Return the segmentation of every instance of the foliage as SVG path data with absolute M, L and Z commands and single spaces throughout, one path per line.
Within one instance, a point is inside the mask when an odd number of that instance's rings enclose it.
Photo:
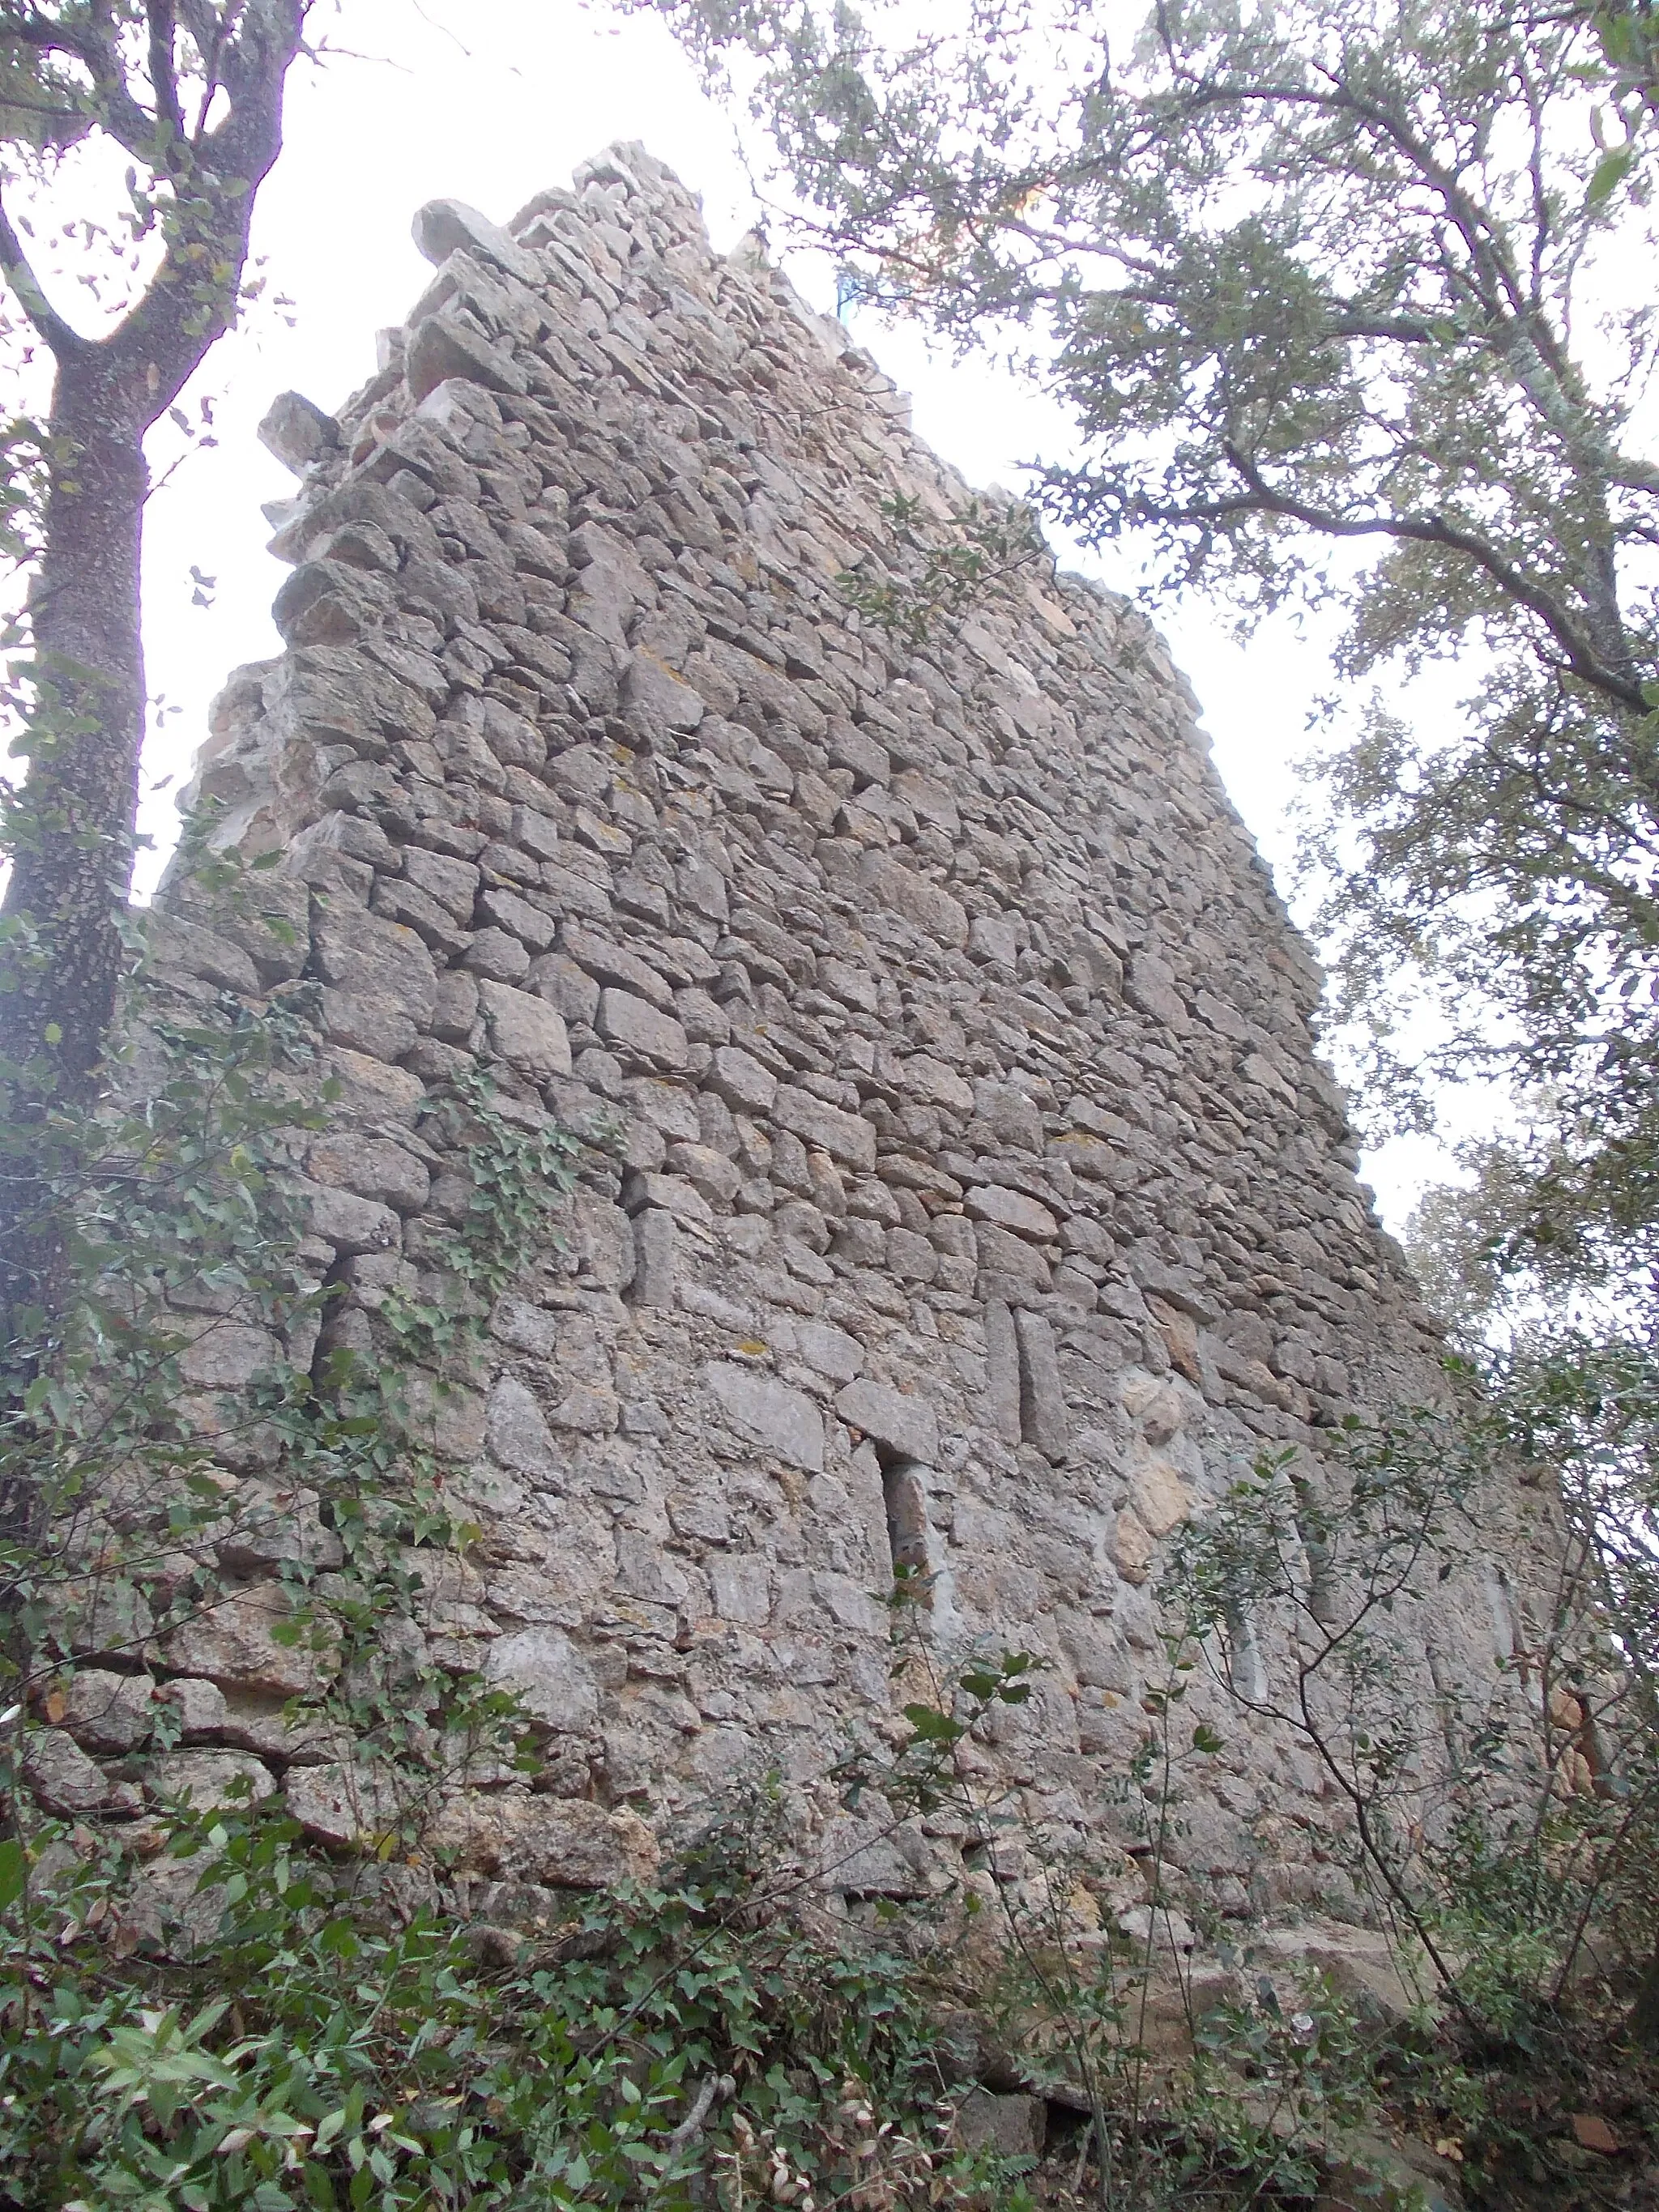
M 1653 1850 L 1659 1794 L 1653 1706 L 1651 1551 L 1647 1525 L 1620 1521 L 1615 1483 L 1632 1377 L 1607 1371 L 1601 1402 L 1589 1393 L 1590 1363 L 1571 1390 L 1555 1348 L 1498 1399 L 1343 1432 L 1316 1486 L 1299 1454 L 1266 1454 L 1204 1522 L 1183 1532 L 1167 1600 L 1202 1651 L 1208 1673 L 1244 1716 L 1278 1723 L 1319 1763 L 1338 1808 L 1325 1843 L 1390 1935 L 1402 1978 L 1424 1988 L 1423 2039 L 1392 2054 L 1388 2102 L 1420 2132 L 1453 2143 L 1481 2203 L 1561 2203 L 1580 2149 L 1559 2143 L 1574 2100 L 1626 2108 L 1636 2147 L 1650 2128 L 1651 1964 L 1659 1924 Z M 1436 1664 L 1435 1595 L 1477 1549 L 1489 1550 L 1496 1510 L 1536 1564 L 1531 1589 L 1498 1587 L 1492 1603 L 1510 1609 L 1509 1642 L 1486 1692 Z
M 1374 2172 L 1364 2136 L 1377 2121 L 1395 2051 L 1316 1971 L 1288 1977 L 1285 2003 L 1272 1976 L 1249 1973 L 1249 1942 L 1216 1919 L 1204 1929 L 1231 1974 L 1225 1990 L 1200 1989 L 1189 1959 L 1194 1938 L 1182 1914 L 1195 1900 L 1176 1873 L 1172 1852 L 1190 1789 L 1224 1743 L 1207 1719 L 1193 1723 L 1188 1698 L 1200 1674 L 1200 1611 L 1177 1595 L 1163 1636 L 1163 1674 L 1142 1697 L 1148 1725 L 1120 1784 L 1119 1814 L 1142 1841 L 1132 1887 L 1106 1863 L 1061 1844 L 1020 1814 L 1013 1790 L 989 1785 L 973 1748 L 1003 1711 L 1028 1704 L 1048 1663 L 1023 1650 L 976 1651 L 948 1662 L 926 1626 L 927 1576 L 901 1569 L 890 1599 L 895 1622 L 894 1678 L 912 1693 L 902 1709 L 908 1732 L 883 1753 L 862 1747 L 836 1771 L 849 1807 L 867 1803 L 892 1819 L 919 1818 L 962 1838 L 970 1875 L 961 1899 L 967 1943 L 979 1969 L 978 2002 L 998 2045 L 1016 2056 L 1021 2080 L 1079 2115 L 1073 2191 L 1091 2166 L 1101 2208 L 1234 2208 L 1314 2197 L 1333 2166 L 1352 2167 L 1377 2202 L 1401 2201 Z
M 881 514 L 893 530 L 892 560 L 878 570 L 868 561 L 836 578 L 837 584 L 860 614 L 914 650 L 921 650 L 934 637 L 940 623 L 962 617 L 989 588 L 1030 568 L 1042 551 L 1028 510 L 1015 505 L 1001 512 L 973 498 L 951 518 L 956 539 L 942 544 L 933 542 L 924 526 L 923 503 L 919 498 L 899 493 L 881 501 Z
M 759 1803 L 748 1821 L 696 1838 L 662 1884 L 572 1899 L 562 1920 L 522 1942 L 417 1907 L 402 1915 L 375 1906 L 372 1886 L 303 1850 L 295 1823 L 250 1811 L 170 1821 L 155 1866 L 190 1875 L 202 1932 L 194 1954 L 147 1954 L 131 1919 L 136 1891 L 117 1845 L 47 1828 L 31 1836 L 5 1901 L 11 1949 L 0 2014 L 0 2197 L 9 2203 L 167 2208 L 516 2206 L 693 2202 L 693 2178 L 714 2165 L 720 2202 L 735 2211 L 746 2194 L 804 2207 L 846 2197 L 866 2211 L 957 2199 L 973 2169 L 941 2142 L 955 2073 L 919 2007 L 916 1975 L 900 1957 L 874 1946 L 854 1956 L 787 1918 L 768 1886 L 775 1808 Z

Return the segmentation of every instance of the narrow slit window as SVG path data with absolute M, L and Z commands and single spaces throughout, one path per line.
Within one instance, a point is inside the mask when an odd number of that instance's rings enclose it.
M 930 1574 L 929 1530 L 926 1490 L 921 1468 L 909 1461 L 882 1456 L 883 1493 L 890 1559 L 896 1579 L 902 1576 L 924 1582 L 922 1602 L 928 1601 L 924 1579 Z

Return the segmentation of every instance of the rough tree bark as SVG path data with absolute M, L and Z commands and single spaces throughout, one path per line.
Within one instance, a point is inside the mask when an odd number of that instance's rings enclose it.
M 95 339 L 81 336 L 54 307 L 0 204 L 0 275 L 54 360 L 42 549 L 30 594 L 35 704 L 26 736 L 29 769 L 10 823 L 11 873 L 3 911 L 15 923 L 0 998 L 0 1091 L 15 1132 L 0 1177 L 0 1367 L 19 1377 L 62 1307 L 65 1238 L 56 1201 L 49 1126 L 55 1108 L 83 1110 L 93 1103 L 124 963 L 121 924 L 131 868 L 146 700 L 141 625 L 140 565 L 148 477 L 143 443 L 237 312 L 257 192 L 280 151 L 286 75 L 301 49 L 307 0 L 159 0 L 49 9 L 0 0 L 0 44 L 32 52 L 70 85 L 81 112 L 155 176 L 166 250 L 152 281 L 114 329 Z

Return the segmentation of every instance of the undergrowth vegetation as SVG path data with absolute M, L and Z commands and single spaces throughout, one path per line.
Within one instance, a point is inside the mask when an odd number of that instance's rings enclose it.
M 1322 1491 L 1290 1455 L 1265 1458 L 1181 1545 L 1164 1594 L 1164 1664 L 1120 1787 L 1136 1876 L 1070 1854 L 987 1784 L 979 1741 L 1030 1698 L 1043 1662 L 1027 1652 L 942 1649 L 912 1571 L 889 1593 L 900 1734 L 854 1745 L 823 1784 L 878 1841 L 914 1825 L 959 1843 L 963 1880 L 915 1902 L 842 1900 L 799 1786 L 775 1777 L 678 1820 L 657 1873 L 489 1918 L 425 1834 L 445 1790 L 536 1775 L 546 1750 L 514 1698 L 417 1631 L 477 1537 L 443 1442 L 446 1401 L 477 1381 L 491 1304 L 552 1237 L 578 1148 L 475 1079 L 433 1100 L 425 1131 L 466 1192 L 444 1244 L 353 1309 L 308 1235 L 300 1163 L 336 1101 L 318 1065 L 308 988 L 187 1000 L 142 972 L 131 988 L 125 1057 L 96 1116 L 55 1121 L 43 1200 L 70 1223 L 72 1299 L 53 1333 L 16 1346 L 0 1460 L 6 1497 L 0 1912 L 0 2204 L 76 2212 L 319 2207 L 795 2206 L 797 2212 L 1091 2201 L 1105 2211 L 1433 2203 L 1455 2169 L 1474 2203 L 1641 2203 L 1640 2194 L 1561 2194 L 1648 2125 L 1606 2067 L 1656 1929 L 1649 1736 L 1632 1722 L 1646 1646 L 1621 1640 L 1616 1583 L 1570 1499 L 1550 1619 L 1479 1711 L 1447 1695 L 1428 1743 L 1401 1687 L 1425 1589 L 1474 1540 L 1481 1468 L 1516 1444 L 1512 1424 L 1420 1415 L 1336 1437 Z M 1330 1781 L 1333 1850 L 1418 1996 L 1382 2014 L 1316 1972 L 1263 1961 L 1175 1866 L 1189 1792 L 1224 1746 L 1200 1686 L 1220 1689 L 1241 1729 L 1263 1717 L 1297 1735 Z M 308 1829 L 230 1757 L 198 1803 L 171 1757 L 189 1739 L 166 1654 L 253 1572 L 277 1598 L 270 1635 L 295 1672 L 275 1729 L 339 1777 L 341 1821 Z M 86 1755 L 66 1725 L 89 1683 L 131 1687 L 137 1717 Z M 200 1388 L 201 1346 L 264 1346 L 240 1388 Z M 250 885 L 228 864 L 215 889 L 234 906 Z M 1419 2171 L 1389 2138 L 1401 2123 L 1420 2141 Z M 1559 1407 L 1549 1463 L 1573 1463 Z M 1048 2156 L 1021 2115 L 1047 2115 Z

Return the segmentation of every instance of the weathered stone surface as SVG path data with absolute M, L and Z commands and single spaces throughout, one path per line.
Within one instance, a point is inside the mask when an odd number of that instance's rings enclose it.
M 538 1401 L 518 1378 L 506 1374 L 497 1381 L 489 1397 L 486 1432 L 489 1451 L 500 1464 L 515 1473 L 542 1480 L 557 1480 L 563 1465 Z
M 1184 1034 L 1190 1025 L 1185 1004 L 1176 988 L 1173 971 L 1167 962 L 1150 952 L 1141 952 L 1132 960 L 1127 974 L 1125 990 L 1131 1005 L 1176 1034 Z
M 157 914 L 150 920 L 147 933 L 149 957 L 161 970 L 195 976 L 224 989 L 252 994 L 258 990 L 258 978 L 252 959 L 217 933 L 171 915 Z
M 233 1320 L 216 1317 L 198 1322 L 191 1332 L 191 1340 L 179 1357 L 179 1370 L 185 1382 L 203 1389 L 238 1389 L 279 1362 L 282 1350 L 276 1337 L 267 1329 Z
M 380 1771 L 340 1761 L 292 1767 L 283 1781 L 283 1794 L 286 1810 L 313 1836 L 331 1845 L 347 1849 L 374 1850 L 383 1840 L 397 1832 L 402 1809 Z
M 307 1156 L 307 1169 L 315 1181 L 368 1199 L 380 1200 L 404 1214 L 420 1212 L 430 1192 L 430 1174 L 424 1163 L 404 1147 L 390 1140 L 332 1133 L 313 1143 Z
M 491 1644 L 485 1672 L 492 1686 L 514 1693 L 533 1722 L 554 1732 L 580 1732 L 594 1726 L 599 1714 L 598 1689 L 591 1668 L 568 1638 L 556 1629 L 532 1627 L 498 1639 Z
M 682 1024 L 642 998 L 614 988 L 601 991 L 596 1025 L 601 1037 L 628 1057 L 670 1073 L 677 1073 L 686 1067 L 690 1043 Z
M 310 465 L 340 445 L 340 433 L 337 421 L 301 394 L 292 391 L 277 395 L 258 426 L 256 434 L 270 453 L 296 474 L 302 474 Z
M 938 1421 L 927 1401 L 866 1378 L 853 1382 L 837 1394 L 835 1408 L 840 1418 L 904 1458 L 936 1465 L 939 1457 Z
M 490 343 L 472 328 L 449 315 L 437 314 L 418 324 L 411 335 L 405 356 L 405 370 L 411 394 L 417 400 L 423 400 L 451 379 L 477 383 L 494 390 L 522 392 L 526 386 L 525 375 L 504 349 Z
M 661 736 L 671 732 L 688 732 L 697 728 L 705 713 L 704 702 L 696 690 L 649 653 L 635 653 L 621 680 L 622 705 L 648 734 Z
M 1042 2098 L 1022 2094 L 999 2094 L 976 2086 L 958 2106 L 952 2133 L 956 2143 L 966 2150 L 988 2150 L 1001 2157 L 1041 2157 L 1047 2140 L 1047 2106 Z
M 1069 1425 L 1053 1328 L 1045 1317 L 1023 1310 L 1013 1316 L 1018 1350 L 1022 1425 L 1024 1435 L 1045 1455 L 1057 1462 L 1065 1459 L 1069 1450 Z
M 949 946 L 965 946 L 969 933 L 968 915 L 952 896 L 916 872 L 881 854 L 867 853 L 860 869 L 860 884 L 865 895 L 896 913 L 927 935 Z
M 419 1026 L 429 1018 L 436 992 L 436 975 L 431 951 L 413 930 L 356 908 L 332 908 L 314 930 L 316 968 L 324 981 L 406 1013 Z
M 993 1224 L 1038 1243 L 1052 1243 L 1059 1237 L 1060 1224 L 1051 1210 L 1020 1191 L 995 1185 L 972 1188 L 965 1194 L 964 1209 L 970 1218 Z
M 724 1414 L 769 1452 L 794 1466 L 816 1473 L 823 1470 L 824 1442 L 822 1415 L 806 1394 L 750 1369 L 715 1361 L 705 1370 L 708 1384 Z
M 41 1805 L 48 1811 L 70 1818 L 99 1811 L 133 1812 L 139 1808 L 139 1793 L 130 1784 L 115 1782 L 60 1728 L 32 1729 L 25 1736 L 21 1763 L 25 1781 Z
M 740 1047 L 723 1047 L 714 1050 L 706 1080 L 709 1087 L 735 1110 L 763 1115 L 769 1112 L 778 1092 L 778 1078 Z
M 771 1116 L 779 1126 L 860 1173 L 872 1173 L 876 1158 L 875 1128 L 864 1118 L 829 1105 L 804 1090 L 786 1085 L 779 1086 L 771 1108 Z
M 333 1245 L 337 1251 L 350 1254 L 396 1250 L 401 1241 L 401 1224 L 398 1216 L 390 1206 L 346 1190 L 325 1188 L 313 1194 L 309 1220 L 313 1232 Z
M 126 1753 L 147 1738 L 154 1723 L 154 1678 L 147 1673 L 118 1674 L 93 1668 L 78 1668 L 66 1688 L 63 1725 L 83 1747 L 94 1753 Z
M 611 1811 L 588 1801 L 534 1796 L 521 1790 L 487 1793 L 470 1792 L 449 1801 L 424 1833 L 428 1849 L 453 1855 L 462 1871 L 508 1875 L 559 1887 L 603 1887 L 629 1880 L 648 1880 L 656 1869 L 659 1855 L 654 1835 L 643 1820 L 629 1810 Z
M 164 1649 L 169 1668 L 179 1673 L 204 1676 L 226 1687 L 248 1689 L 284 1698 L 316 1691 L 338 1668 L 337 1650 L 321 1620 L 315 1634 L 307 1626 L 291 1642 L 279 1640 L 276 1632 L 293 1621 L 295 1609 L 287 1592 L 275 1583 L 256 1583 L 226 1593 L 172 1632 Z
M 504 983 L 485 981 L 479 985 L 480 1000 L 494 1049 L 538 1082 L 546 1082 L 571 1073 L 571 1054 L 568 1033 L 562 1018 L 546 1000 Z
M 264 937 L 258 883 L 246 914 L 180 881 L 164 891 L 157 980 L 191 1018 L 209 994 L 314 980 L 325 1050 L 293 1085 L 339 1083 L 305 1165 L 319 1194 L 306 1263 L 344 1288 L 326 1340 L 380 1358 L 390 1293 L 444 1299 L 443 1254 L 481 1194 L 460 1097 L 482 1071 L 507 1125 L 580 1140 L 528 1265 L 496 1300 L 485 1348 L 410 1382 L 411 1419 L 445 1452 L 445 1492 L 483 1531 L 391 1656 L 518 1681 L 549 1747 L 538 1786 L 456 1784 L 434 1831 L 467 1872 L 512 1882 L 604 1880 L 649 1862 L 644 1829 L 606 1804 L 700 1805 L 757 1767 L 819 1775 L 830 1746 L 891 1717 L 883 1590 L 896 1562 L 927 1567 L 927 1627 L 949 1651 L 1020 1644 L 1054 1662 L 1033 1698 L 979 1747 L 992 1796 L 1012 1790 L 1109 1856 L 1113 1780 L 1134 1753 L 1164 1550 L 1261 1449 L 1295 1448 L 1316 1480 L 1323 1442 L 1346 1412 L 1437 1392 L 1439 1342 L 1353 1176 L 1340 1097 L 1313 1054 L 1318 978 L 1232 816 L 1164 650 L 1132 605 L 1033 556 L 1017 576 L 992 575 L 921 649 L 848 613 L 836 576 L 892 552 L 883 504 L 901 491 L 943 546 L 969 494 L 911 434 L 900 396 L 747 254 L 714 256 L 690 197 L 640 148 L 622 149 L 507 231 L 456 203 L 429 205 L 417 230 L 438 270 L 386 367 L 333 422 L 297 408 L 280 438 L 305 471 L 275 548 L 298 569 L 281 603 L 291 647 L 226 686 L 198 773 L 225 844 L 283 855 Z M 276 1568 L 337 1565 L 318 1501 L 282 1503 L 240 1391 L 258 1365 L 311 1353 L 219 1299 L 180 1313 L 187 1382 L 240 1481 L 215 1557 L 243 1585 L 157 1650 L 149 1615 L 100 1584 L 61 1638 L 112 1679 L 155 1671 L 194 1752 L 268 1757 L 312 1832 L 353 1850 L 398 1808 L 355 1806 L 348 1752 L 281 1723 L 281 1700 L 334 1663 L 276 1644 Z M 1194 1774 L 1174 1866 L 1233 1914 L 1255 1896 L 1316 1899 L 1333 1878 L 1310 1844 L 1329 1819 L 1286 1731 L 1265 1719 L 1224 1783 Z M 1474 1557 L 1434 1595 L 1435 1668 L 1484 1705 L 1510 1601 Z M 877 1817 L 843 1833 L 855 1893 L 918 1893 L 957 1874 L 950 1839 L 895 1835 Z M 69 1717 L 100 1751 L 143 1723 L 142 1697 L 123 1691 Z M 1243 1806 L 1258 1759 L 1287 1815 L 1254 1851 Z M 1502 1485 L 1482 1523 L 1519 1583 L 1526 1564 Z M 64 1795 L 110 1790 L 65 1728 Z M 1414 1690 L 1427 1762 L 1444 1747 L 1427 1670 Z M 1267 1634 L 1248 1662 L 1267 1675 L 1285 1656 Z
M 1135 1473 L 1130 1483 L 1130 1499 L 1137 1516 L 1154 1539 L 1161 1539 L 1188 1515 L 1191 1504 L 1189 1492 L 1178 1470 L 1167 1461 L 1157 1460 Z
M 636 1257 L 633 1287 L 635 1304 L 647 1307 L 670 1308 L 675 1304 L 677 1244 L 674 1213 L 666 1208 L 648 1206 L 635 1217 Z
M 274 1794 L 276 1785 L 269 1770 L 258 1759 L 246 1753 L 200 1749 L 171 1752 L 156 1756 L 147 1770 L 151 1789 L 159 1796 L 185 1798 L 196 1812 L 211 1811 L 238 1805 L 246 1807 Z

